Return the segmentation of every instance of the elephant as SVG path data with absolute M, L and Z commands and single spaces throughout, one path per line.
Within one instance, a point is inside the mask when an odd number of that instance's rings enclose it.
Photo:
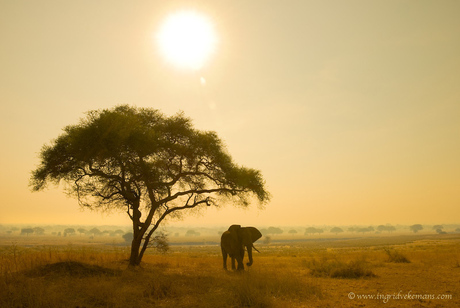
M 258 253 L 259 251 L 254 247 L 253 243 L 263 236 L 257 228 L 253 227 L 242 227 L 239 225 L 231 225 L 229 229 L 222 234 L 221 239 L 221 248 L 223 259 L 223 268 L 227 271 L 227 255 L 231 256 L 232 268 L 235 271 L 235 258 L 238 264 L 237 270 L 240 271 L 244 270 L 243 260 L 244 256 L 245 247 L 247 248 L 249 261 L 246 266 L 250 266 L 253 264 L 252 251 L 253 247 Z

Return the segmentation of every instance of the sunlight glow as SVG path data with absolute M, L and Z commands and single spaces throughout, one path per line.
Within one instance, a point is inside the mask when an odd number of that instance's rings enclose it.
M 210 54 L 215 50 L 216 38 L 213 27 L 210 21 L 204 16 L 192 11 L 183 11 L 171 15 L 165 22 L 161 28 L 157 37 L 157 40 L 162 52 L 168 61 L 180 67 L 195 69 L 200 69 L 208 58 Z

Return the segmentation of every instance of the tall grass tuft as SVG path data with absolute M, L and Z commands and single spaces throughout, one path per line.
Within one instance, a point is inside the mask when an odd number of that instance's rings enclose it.
M 384 250 L 386 253 L 388 257 L 388 262 L 399 263 L 410 263 L 410 259 L 409 261 L 403 254 L 398 251 L 394 250 L 390 250 L 389 248 L 384 248 Z
M 362 278 L 375 277 L 375 275 L 369 268 L 368 263 L 363 259 L 359 259 L 346 262 L 335 259 L 322 258 L 322 260 L 318 260 L 314 258 L 306 264 L 310 271 L 311 275 L 318 277 L 344 278 L 349 279 L 355 279 Z
M 288 271 L 279 270 L 277 271 L 251 272 L 247 272 L 240 275 L 229 284 L 231 303 L 233 307 L 272 307 L 275 299 L 281 299 L 289 302 L 296 301 L 302 301 L 310 298 L 323 298 L 322 290 L 316 285 Z

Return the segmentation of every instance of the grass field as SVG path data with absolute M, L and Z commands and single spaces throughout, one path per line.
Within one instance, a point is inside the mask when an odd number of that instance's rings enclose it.
M 254 255 L 254 265 L 243 273 L 225 272 L 222 268 L 220 249 L 217 245 L 201 246 L 172 246 L 169 252 L 163 255 L 152 252 L 146 255 L 141 268 L 129 269 L 127 265 L 129 249 L 117 242 L 85 242 L 76 238 L 70 245 L 69 240 L 41 237 L 0 237 L 0 307 L 231 307 L 460 307 L 460 235 L 447 234 L 443 235 L 404 235 L 316 240 L 257 246 L 261 253 Z

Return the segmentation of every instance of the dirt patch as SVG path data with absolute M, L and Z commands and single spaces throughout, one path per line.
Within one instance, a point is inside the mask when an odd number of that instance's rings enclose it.
M 119 275 L 121 271 L 102 267 L 100 266 L 71 261 L 66 262 L 60 262 L 44 265 L 31 270 L 26 273 L 27 276 L 35 277 L 56 276 L 86 277 L 97 276 L 114 276 Z

